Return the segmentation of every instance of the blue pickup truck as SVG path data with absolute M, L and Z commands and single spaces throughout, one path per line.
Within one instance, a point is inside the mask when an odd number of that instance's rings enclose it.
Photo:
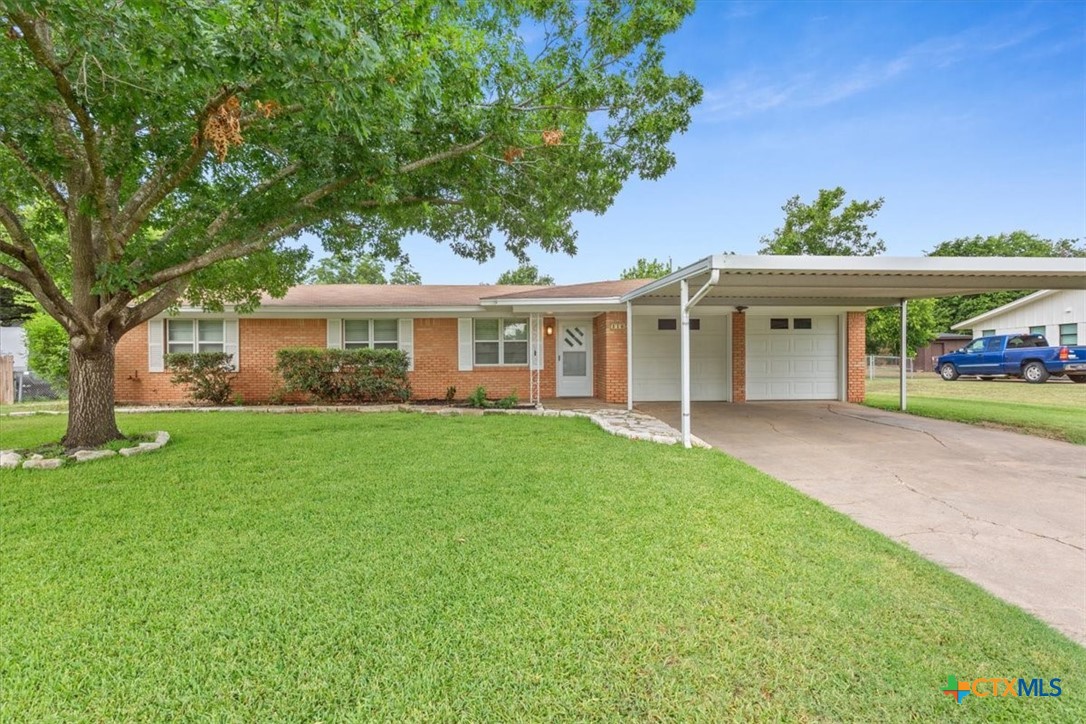
M 1077 383 L 1086 383 L 1086 346 L 1050 346 L 1044 336 L 1032 334 L 1013 334 L 981 337 L 955 352 L 938 357 L 935 368 L 944 381 L 954 381 L 962 375 L 978 376 L 985 380 L 997 376 L 1007 376 L 1021 378 L 1030 383 L 1043 383 L 1051 376 L 1065 376 Z

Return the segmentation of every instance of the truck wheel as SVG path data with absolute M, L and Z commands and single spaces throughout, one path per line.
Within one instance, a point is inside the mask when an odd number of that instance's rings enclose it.
M 1032 361 L 1025 364 L 1022 370 L 1023 378 L 1029 383 L 1036 383 L 1034 384 L 1044 383 L 1050 376 L 1042 363 L 1036 361 Z
M 1081 383 L 1086 383 L 1086 375 L 1068 375 L 1069 379 L 1073 382 L 1083 384 Z
M 959 378 L 959 373 L 954 365 L 950 363 L 943 364 L 939 371 L 942 379 L 946 381 L 953 381 Z

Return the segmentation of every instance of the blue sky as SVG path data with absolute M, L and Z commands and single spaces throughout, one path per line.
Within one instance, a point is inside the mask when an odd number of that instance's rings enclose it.
M 605 216 L 578 216 L 579 252 L 575 258 L 532 250 L 533 262 L 562 284 L 615 277 L 639 256 L 668 258 L 680 266 L 715 252 L 757 253 L 759 238 L 781 224 L 781 205 L 792 195 L 813 200 L 819 188 L 845 187 L 851 198 L 886 198 L 874 225 L 893 255 L 919 255 L 944 239 L 1024 229 L 1050 238 L 1086 236 L 1086 3 L 880 2 L 823 3 L 704 2 L 669 41 L 669 67 L 690 73 L 704 85 L 705 97 L 687 134 L 673 141 L 678 165 L 656 182 L 631 181 Z M 486 265 L 458 258 L 446 247 L 416 237 L 403 245 L 425 283 L 488 283 L 516 262 L 505 252 Z

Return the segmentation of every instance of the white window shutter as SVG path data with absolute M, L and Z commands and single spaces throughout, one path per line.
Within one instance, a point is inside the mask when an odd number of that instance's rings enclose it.
M 414 371 L 413 334 L 414 319 L 398 319 L 398 343 L 399 349 L 406 353 L 408 360 L 408 371 Z
M 458 318 L 458 334 L 459 338 L 458 351 L 458 369 L 461 371 L 471 371 L 473 368 L 473 322 L 471 318 Z
M 164 372 L 164 320 L 158 319 L 153 319 L 147 322 L 148 328 L 148 368 L 150 372 Z
M 327 321 L 327 348 L 334 349 L 338 349 L 342 348 L 342 320 L 338 318 L 329 318 Z
M 234 371 L 240 370 L 239 320 L 224 320 L 223 324 L 224 328 L 224 343 L 223 348 L 225 354 L 231 355 L 231 366 Z
M 540 370 L 544 369 L 544 363 L 542 321 L 540 317 L 534 316 L 530 318 L 529 331 L 529 364 L 531 370 Z

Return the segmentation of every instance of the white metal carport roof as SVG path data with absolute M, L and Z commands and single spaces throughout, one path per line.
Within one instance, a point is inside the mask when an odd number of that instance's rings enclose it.
M 678 305 L 682 279 L 698 290 L 716 274 L 717 278 L 706 290 L 700 304 L 756 306 L 785 305 L 877 307 L 897 304 L 902 300 L 1023 289 L 1086 289 L 1086 258 L 912 257 L 760 256 L 712 255 L 624 295 L 622 301 L 637 304 Z
M 1086 289 L 1086 258 L 757 256 L 712 255 L 624 295 L 621 300 L 627 304 L 627 329 L 631 329 L 634 305 L 677 305 L 680 317 L 681 432 L 684 446 L 691 445 L 689 311 L 699 304 L 746 308 L 784 305 L 870 308 L 901 304 L 902 359 L 905 355 L 907 300 L 1008 290 Z M 627 334 L 627 373 L 628 407 L 632 407 L 633 369 L 632 333 Z M 900 408 L 906 408 L 905 365 L 901 365 Z

